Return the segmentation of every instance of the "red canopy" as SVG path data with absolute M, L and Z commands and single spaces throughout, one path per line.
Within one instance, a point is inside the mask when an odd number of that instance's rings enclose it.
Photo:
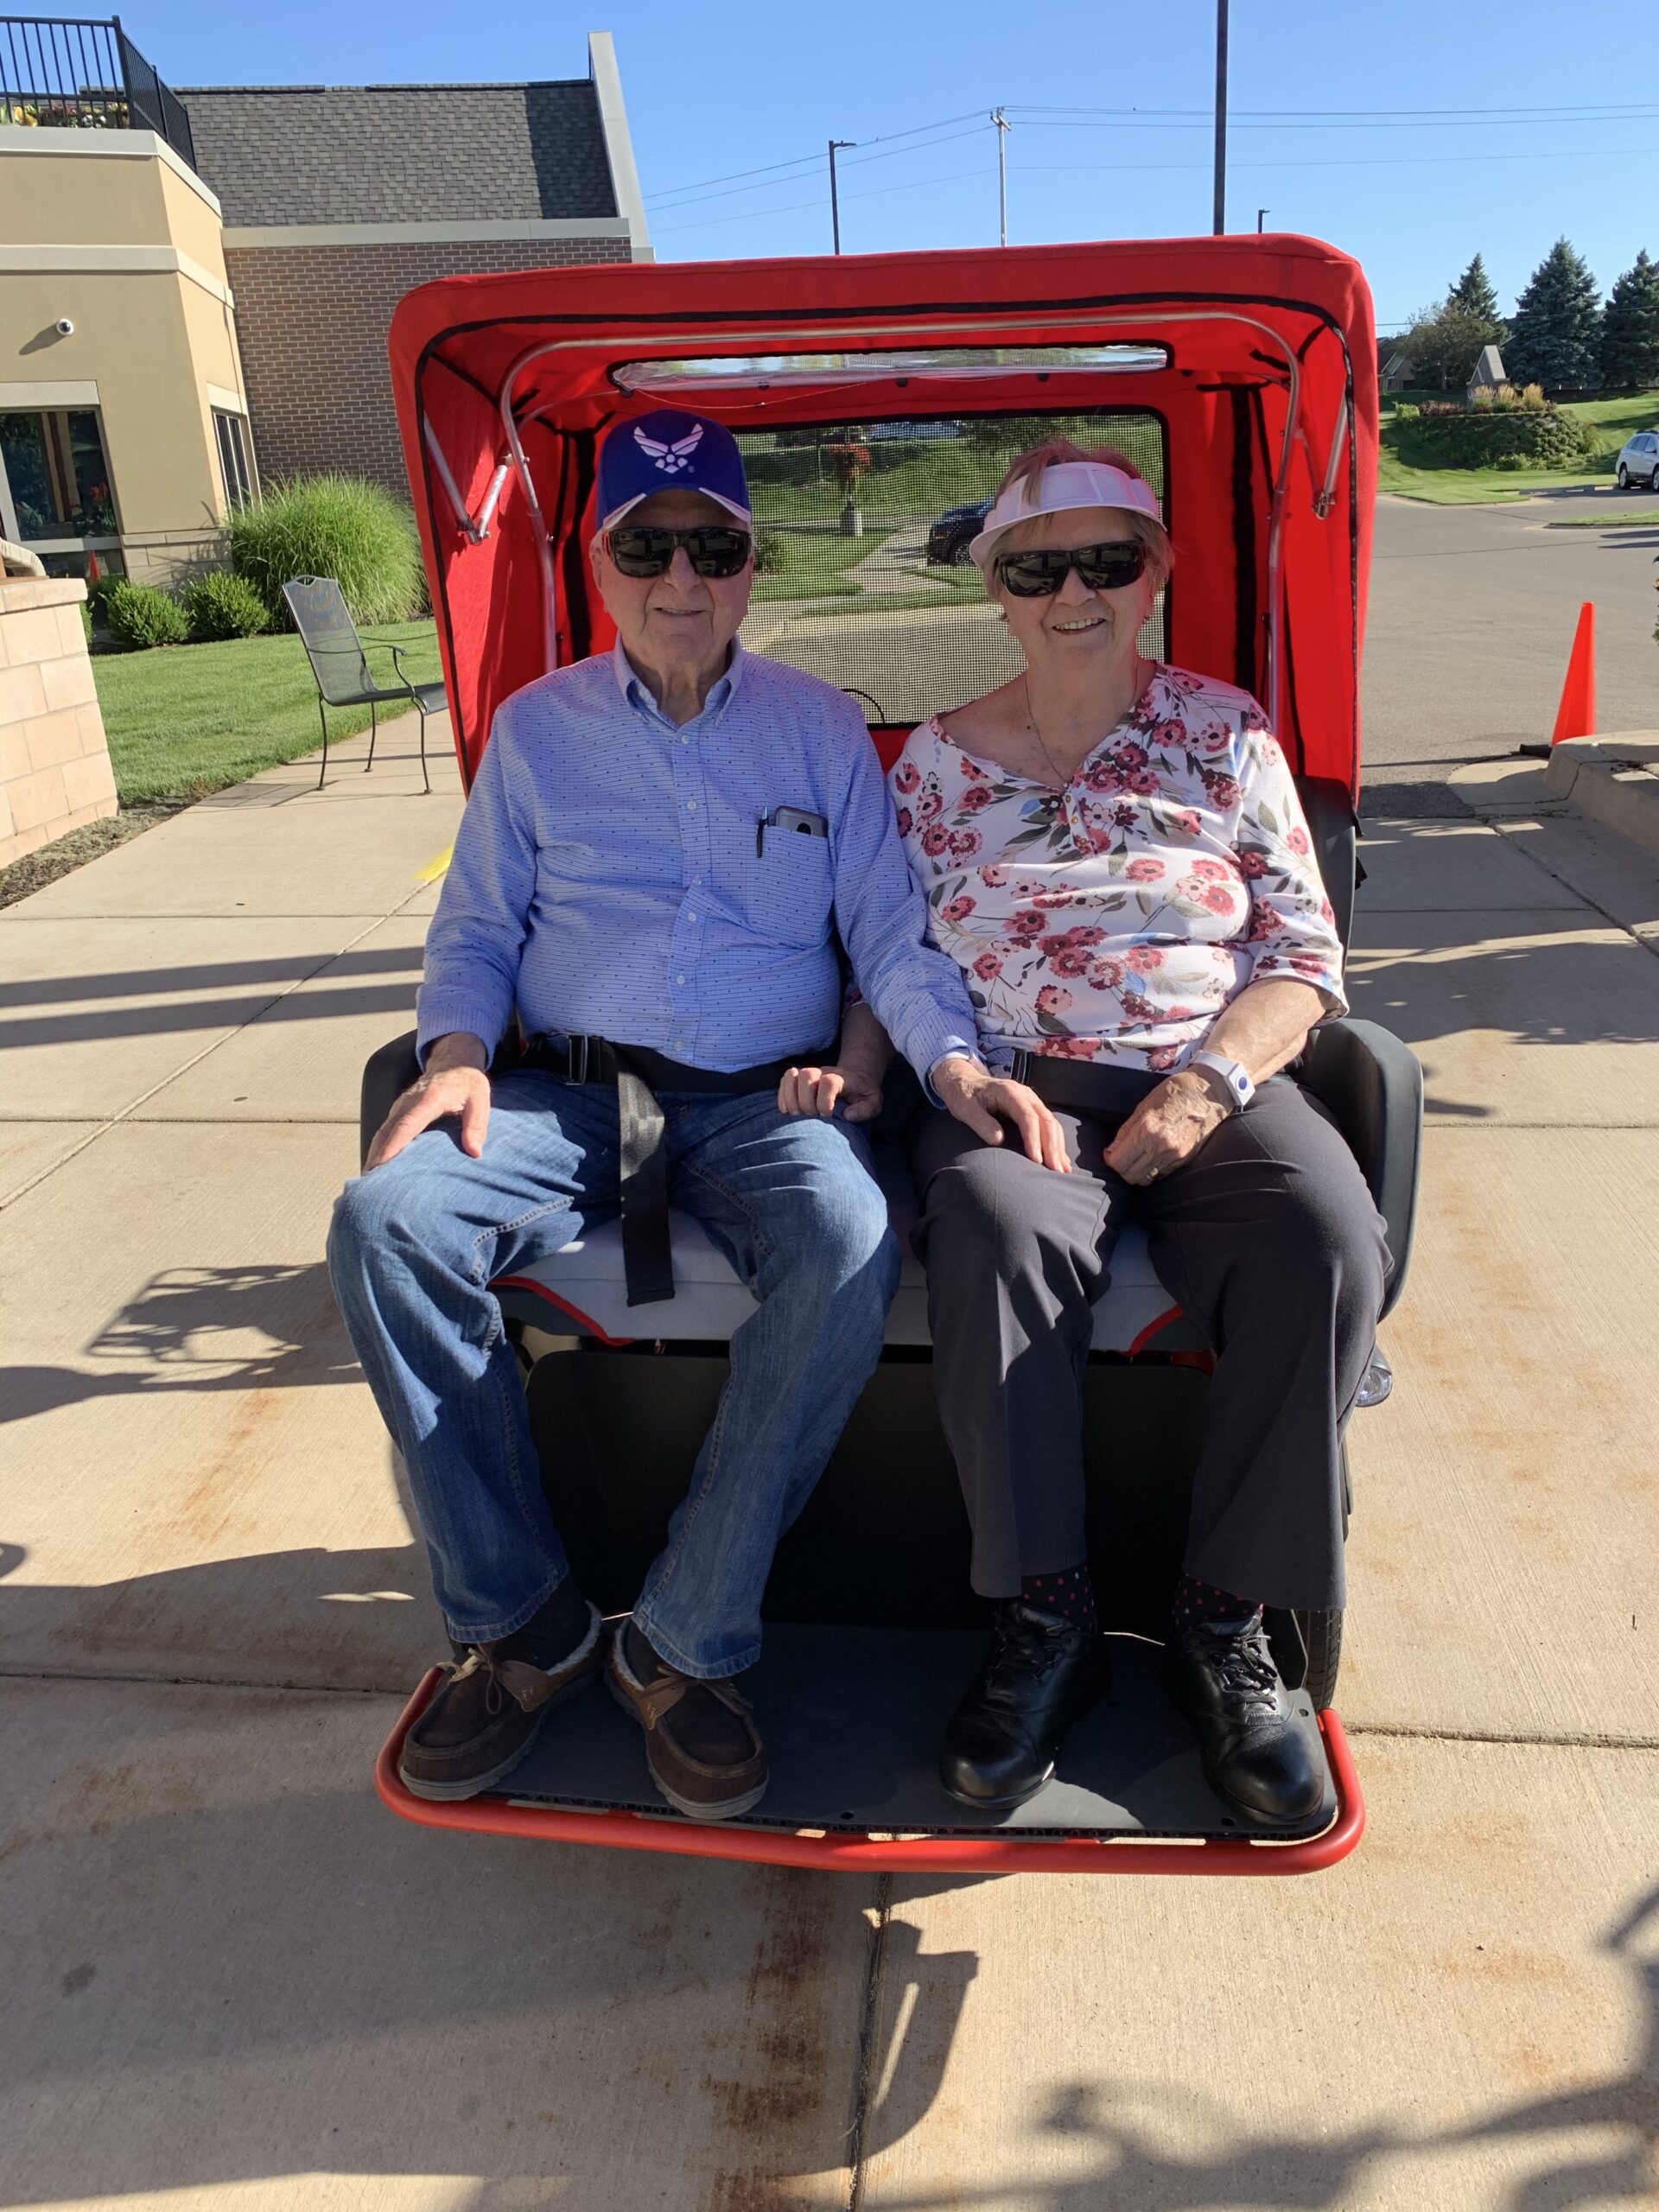
M 390 339 L 394 390 L 433 595 L 461 768 L 470 781 L 498 703 L 550 666 L 596 649 L 609 635 L 585 573 L 596 442 L 606 425 L 663 402 L 617 372 L 629 364 L 732 356 L 732 375 L 676 399 L 743 431 L 854 416 L 861 423 L 961 411 L 963 387 L 921 369 L 861 380 L 853 401 L 835 373 L 769 383 L 757 357 L 1136 345 L 1164 349 L 1158 365 L 1065 373 L 1065 405 L 1144 407 L 1163 419 L 1168 460 L 1166 507 L 1179 558 L 1167 608 L 1169 658 L 1245 685 L 1264 699 L 1297 771 L 1357 786 L 1359 666 L 1376 473 L 1376 357 L 1369 290 L 1354 261 L 1309 238 L 1253 236 L 855 257 L 597 267 L 448 278 L 416 289 L 396 309 Z M 975 372 L 974 408 L 1032 413 L 1057 402 L 1027 363 Z

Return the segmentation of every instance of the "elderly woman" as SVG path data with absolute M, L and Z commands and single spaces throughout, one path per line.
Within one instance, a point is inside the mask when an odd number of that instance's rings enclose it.
M 1383 1229 L 1355 1162 L 1321 1106 L 1283 1074 L 1319 1020 L 1344 1008 L 1340 947 L 1289 768 L 1256 702 L 1229 683 L 1146 659 L 1138 643 L 1173 557 L 1155 494 L 1122 455 L 1053 443 L 1014 463 L 970 550 L 1027 664 L 1023 676 L 912 732 L 889 777 L 910 862 L 927 897 L 932 938 L 964 971 L 988 1066 L 1028 1084 L 1052 1112 L 1033 1156 L 938 1112 L 925 1116 L 913 1147 L 939 1408 L 972 1521 L 974 1587 L 996 1602 L 991 1654 L 948 1726 L 941 1771 L 952 1795 L 979 1808 L 1018 1805 L 1049 1777 L 1065 1728 L 1103 1694 L 1108 1675 L 1086 1562 L 1081 1389 L 1092 1317 L 1123 1224 L 1143 1223 L 1160 1281 L 1205 1332 L 1217 1358 L 1186 1551 L 1166 1647 L 1166 1685 L 1197 1728 L 1210 1781 L 1249 1818 L 1267 1826 L 1305 1820 L 1323 1791 L 1316 1732 L 1298 1716 L 1273 1664 L 1262 1606 L 1323 1610 L 1343 1603 L 1339 1444 L 1371 1347 L 1383 1290 Z M 850 1008 L 838 1067 L 786 1077 L 780 1103 L 803 1111 L 873 1113 L 889 1047 L 867 1007 Z

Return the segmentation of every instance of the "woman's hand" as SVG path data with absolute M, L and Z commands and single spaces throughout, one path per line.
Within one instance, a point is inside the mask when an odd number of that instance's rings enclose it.
M 1172 1075 L 1145 1097 L 1125 1121 L 1103 1154 L 1104 1164 L 1131 1184 L 1144 1185 L 1173 1172 L 1198 1152 L 1214 1130 L 1233 1111 L 1230 1102 L 1223 1102 L 1202 1071 L 1187 1070 Z
M 839 1109 L 841 1118 L 850 1122 L 868 1122 L 880 1110 L 883 1096 L 880 1075 L 855 1062 L 843 1062 L 827 1068 L 810 1066 L 788 1069 L 780 1082 L 777 1103 L 780 1112 L 832 1117 Z
M 1004 1143 L 1004 1122 L 1016 1128 L 1028 1157 L 1058 1173 L 1071 1172 L 1064 1129 L 1043 1101 L 1027 1085 L 996 1077 L 974 1061 L 954 1055 L 940 1060 L 931 1071 L 932 1086 L 952 1116 L 992 1146 Z
M 441 1119 L 460 1117 L 459 1138 L 462 1151 L 473 1158 L 481 1156 L 490 1111 L 491 1095 L 486 1049 L 478 1039 L 464 1033 L 453 1033 L 436 1040 L 430 1048 L 422 1076 L 397 1098 L 371 1145 L 363 1172 L 367 1173 L 397 1156 L 417 1135 Z

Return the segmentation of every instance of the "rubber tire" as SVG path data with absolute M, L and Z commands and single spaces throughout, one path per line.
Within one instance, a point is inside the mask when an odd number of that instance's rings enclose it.
M 1630 483 L 1628 472 L 1624 464 L 1620 462 L 1617 470 L 1617 487 L 1622 491 L 1628 490 Z
M 1344 1617 L 1341 1608 L 1313 1611 L 1300 1611 L 1295 1615 L 1307 1652 L 1307 1668 L 1304 1686 L 1317 1712 L 1326 1710 L 1333 1702 L 1340 1663 Z
M 952 550 L 949 564 L 955 566 L 970 565 L 972 557 L 969 550 L 970 540 L 963 537 Z

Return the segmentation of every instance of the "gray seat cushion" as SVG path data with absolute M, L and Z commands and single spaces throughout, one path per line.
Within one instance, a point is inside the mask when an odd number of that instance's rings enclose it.
M 696 1219 L 675 1209 L 670 1215 L 676 1289 L 673 1300 L 632 1309 L 626 1305 L 620 1222 L 608 1221 L 520 1274 L 499 1279 L 493 1286 L 506 1314 L 550 1334 L 591 1335 L 613 1343 L 639 1340 L 724 1342 L 755 1309 L 751 1294 Z M 1114 1255 L 1111 1281 L 1095 1307 L 1094 1348 L 1117 1352 L 1201 1349 L 1203 1340 L 1153 1272 L 1144 1232 L 1132 1226 L 1122 1234 Z M 925 1275 L 908 1243 L 917 1205 L 905 1156 L 897 1146 L 876 1145 L 874 1161 L 905 1254 L 900 1284 L 887 1320 L 886 1341 L 897 1347 L 929 1345 Z

